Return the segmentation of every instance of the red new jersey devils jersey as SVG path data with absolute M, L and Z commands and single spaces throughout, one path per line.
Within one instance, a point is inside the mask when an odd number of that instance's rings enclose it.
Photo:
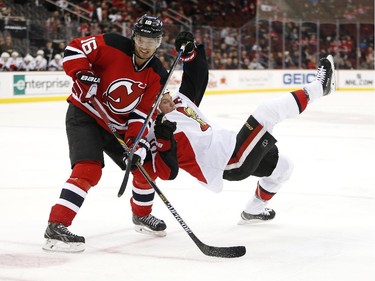
M 135 63 L 133 40 L 114 33 L 103 34 L 74 39 L 65 49 L 63 65 L 65 72 L 74 79 L 76 79 L 75 72 L 85 69 L 92 69 L 96 74 L 101 79 L 96 96 L 100 102 L 104 111 L 109 119 L 113 124 L 120 134 L 125 134 L 126 137 L 137 136 L 149 112 L 155 101 L 157 95 L 165 82 L 167 72 L 161 63 L 159 59 L 154 56 L 149 59 L 143 66 L 138 68 Z M 71 94 L 68 98 L 69 101 L 95 118 L 100 125 L 107 130 L 109 130 L 100 117 L 98 113 L 90 103 L 82 103 L 75 95 Z M 144 134 L 147 134 L 149 127 L 148 125 Z M 154 119 L 156 111 L 152 119 Z

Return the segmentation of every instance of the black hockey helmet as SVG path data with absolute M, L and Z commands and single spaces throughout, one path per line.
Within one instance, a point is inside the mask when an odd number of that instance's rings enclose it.
M 133 36 L 138 35 L 145 37 L 154 38 L 161 38 L 163 34 L 163 23 L 159 17 L 149 16 L 145 14 L 137 21 L 133 28 Z

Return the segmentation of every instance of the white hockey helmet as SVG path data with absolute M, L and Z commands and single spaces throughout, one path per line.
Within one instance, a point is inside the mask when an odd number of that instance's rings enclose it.
M 31 62 L 34 58 L 29 54 L 28 54 L 24 57 L 24 61 L 27 62 Z
M 35 59 L 36 63 L 38 63 L 38 64 L 42 62 L 43 58 L 43 56 L 41 55 L 37 55 Z
M 6 59 L 4 58 L 9 58 L 10 56 L 8 52 L 4 52 L 1 54 L 1 58 Z
M 20 54 L 16 51 L 13 51 L 11 54 L 12 57 L 17 58 L 19 55 Z

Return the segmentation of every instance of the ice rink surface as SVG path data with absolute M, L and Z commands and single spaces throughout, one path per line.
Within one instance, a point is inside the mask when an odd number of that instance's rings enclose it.
M 156 194 L 153 214 L 166 221 L 168 235 L 162 239 L 140 234 L 133 230 L 129 200 L 131 193 L 129 186 L 122 198 L 116 198 L 124 174 L 108 158 L 101 182 L 90 191 L 70 230 L 86 237 L 86 251 L 80 254 L 46 253 L 41 248 L 50 208 L 58 198 L 62 185 L 70 174 L 67 143 L 64 123 L 66 102 L 0 104 L 0 281 L 51 281 L 66 280 L 191 281 L 195 280 L 236 281 L 331 281 L 375 280 L 375 176 L 375 127 L 374 123 L 375 105 L 374 92 L 337 92 L 315 102 L 298 118 L 285 121 L 277 126 L 273 133 L 278 140 L 279 151 L 294 160 L 295 169 L 291 179 L 268 204 L 276 210 L 276 218 L 271 222 L 248 225 L 238 225 L 241 212 L 254 191 L 257 179 L 253 177 L 240 182 L 226 182 L 223 192 L 216 194 L 205 189 L 189 176 L 181 172 L 177 180 L 170 182 L 157 181 L 158 186 L 194 233 L 205 243 L 215 246 L 246 246 L 247 254 L 241 258 L 227 259 L 208 257 L 202 254 Z M 260 102 L 277 96 L 282 93 L 208 95 L 200 106 L 212 120 L 237 131 Z

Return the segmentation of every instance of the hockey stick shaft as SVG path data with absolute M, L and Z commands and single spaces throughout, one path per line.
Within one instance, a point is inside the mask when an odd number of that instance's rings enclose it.
M 239 257 L 243 256 L 246 252 L 246 248 L 244 246 L 222 247 L 209 246 L 200 241 L 197 237 L 184 221 L 166 197 L 161 191 L 156 184 L 143 167 L 140 163 L 136 163 L 137 167 L 143 176 L 152 187 L 172 214 L 192 240 L 205 255 L 210 256 L 226 258 L 232 258 Z M 119 134 L 114 126 L 105 114 L 99 103 L 95 96 L 91 98 L 91 102 L 94 107 L 120 144 L 123 147 L 125 154 L 129 154 L 129 148 Z
M 172 65 L 165 82 L 164 85 L 158 94 L 153 105 L 150 110 L 138 134 L 133 143 L 133 145 L 129 152 L 128 157 L 128 163 L 131 162 L 136 148 L 151 118 L 153 114 L 160 102 L 163 94 L 172 75 L 181 57 L 181 56 L 185 49 L 185 45 L 182 45 L 179 51 L 175 60 Z M 131 165 L 127 165 L 122 183 L 121 184 L 118 194 L 118 197 L 121 197 L 125 191 L 129 177 L 130 173 L 130 169 Z
M 162 88 L 158 94 L 153 105 L 150 110 L 143 125 L 136 138 L 134 142 L 134 146 L 133 146 L 132 150 L 135 150 L 136 145 L 138 144 L 147 126 L 147 125 L 151 118 L 154 112 L 158 106 L 166 88 L 169 81 L 185 49 L 185 45 L 182 45 L 181 48 L 178 53 L 176 58 L 173 63 L 167 77 L 165 82 Z

